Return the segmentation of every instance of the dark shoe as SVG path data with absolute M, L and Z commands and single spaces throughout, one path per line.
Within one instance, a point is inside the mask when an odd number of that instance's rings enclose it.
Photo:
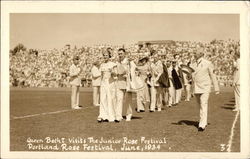
M 117 120 L 113 120 L 117 123 L 119 123 L 121 121 Z
M 151 110 L 148 112 L 152 112 L 151 113 L 155 111 Z
M 107 119 L 103 120 L 103 122 L 110 122 L 108 121 L 110 120 Z
M 104 122 L 102 121 L 104 120 L 100 118 L 96 120 L 98 121 L 98 123 Z
M 206 129 L 204 128 L 203 128 L 199 127 L 198 130 L 200 132 L 202 132 Z
M 145 110 L 140 110 L 140 112 L 145 112 Z

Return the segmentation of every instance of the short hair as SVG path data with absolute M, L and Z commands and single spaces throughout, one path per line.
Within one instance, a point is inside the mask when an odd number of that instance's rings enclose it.
M 108 53 L 110 59 L 112 57 L 111 52 L 108 50 L 104 50 L 102 54 L 105 55 L 103 54 Z
M 79 56 L 75 56 L 74 55 L 73 60 L 79 60 L 80 59 Z
M 180 57 L 180 55 L 176 53 L 176 54 L 173 55 L 174 58 L 179 55 Z
M 98 65 L 99 63 L 99 61 L 97 60 L 93 62 L 93 65 Z
M 151 57 L 152 56 L 156 54 L 156 51 L 155 50 L 151 50 L 150 53 Z
M 110 47 L 109 46 L 106 50 L 109 52 L 111 52 L 112 48 Z
M 109 47 L 105 50 L 111 55 L 111 50 L 113 49 Z
M 126 52 L 124 48 L 119 48 L 118 51 L 123 51 L 125 53 Z

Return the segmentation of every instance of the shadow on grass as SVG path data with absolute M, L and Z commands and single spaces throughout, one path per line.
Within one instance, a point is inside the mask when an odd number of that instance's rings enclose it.
M 130 119 L 142 119 L 142 117 L 131 116 L 133 117 Z
M 235 102 L 235 98 L 233 98 L 228 102 Z
M 181 120 L 180 121 L 176 123 L 172 123 L 172 124 L 177 125 L 183 125 L 196 126 L 194 127 L 198 128 L 199 122 L 197 121 Z
M 137 119 L 142 119 L 142 117 L 135 116 L 131 116 L 133 117 L 131 118 L 132 120 Z M 124 119 L 126 119 L 126 116 L 123 116 Z
M 224 105 L 228 106 L 234 106 L 236 104 L 234 103 L 228 103 Z
M 234 108 L 235 107 L 223 106 L 220 108 L 226 109 L 233 110 Z

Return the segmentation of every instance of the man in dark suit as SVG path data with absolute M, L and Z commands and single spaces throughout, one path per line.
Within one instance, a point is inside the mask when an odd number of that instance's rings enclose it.
M 183 87 L 182 85 L 183 81 L 181 80 L 183 80 L 183 76 L 182 71 L 178 66 L 176 61 L 173 61 L 172 64 L 172 73 L 173 83 L 175 90 L 175 102 L 173 103 L 178 104 L 180 102 L 181 98 L 181 92 Z
M 160 85 L 160 88 L 161 86 L 163 91 L 162 92 L 164 106 L 168 106 L 168 100 L 169 102 L 168 96 L 169 98 L 169 92 L 170 82 L 168 70 L 167 64 L 165 59 L 167 58 L 165 56 L 161 56 L 161 59 L 163 67 L 163 72 L 160 77 L 158 81 Z

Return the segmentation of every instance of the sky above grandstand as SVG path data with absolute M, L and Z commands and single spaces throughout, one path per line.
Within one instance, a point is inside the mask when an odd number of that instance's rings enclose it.
M 67 44 L 79 47 L 86 45 L 105 44 L 119 45 L 135 43 L 139 41 L 150 40 L 169 40 L 192 41 L 210 41 L 214 39 L 223 40 L 230 39 L 239 40 L 239 15 L 233 14 L 10 14 L 10 49 L 12 49 L 19 43 L 24 44 L 27 48 L 42 49 L 62 48 Z

